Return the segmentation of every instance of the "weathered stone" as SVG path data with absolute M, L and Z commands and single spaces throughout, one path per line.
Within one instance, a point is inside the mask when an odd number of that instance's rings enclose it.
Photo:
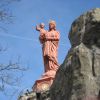
M 27 92 L 23 94 L 20 96 L 19 96 L 18 100 L 37 100 L 36 93 L 32 91 L 31 92 Z
M 43 91 L 38 93 L 31 91 L 33 92 L 28 92 L 27 94 L 27 92 L 22 95 L 17 99 L 20 100 L 52 100 L 50 98 L 50 94 L 49 90 L 47 91 Z
M 96 9 L 94 9 L 82 15 L 77 19 L 73 22 L 70 33 L 69 34 L 69 38 L 72 46 L 68 53 L 67 57 L 66 57 L 64 62 L 60 67 L 58 71 L 54 82 L 51 88 L 51 92 L 50 90 L 51 96 L 51 100 L 97 100 L 97 99 L 99 100 L 100 94 L 100 9 L 98 8 Z
M 90 46 L 94 44 L 96 44 L 100 46 L 100 10 L 99 8 L 95 8 L 97 9 L 94 9 L 82 15 L 78 18 L 72 23 L 71 29 L 69 33 L 69 38 L 72 46 L 76 46 L 80 44 L 82 41 L 85 45 L 86 44 Z

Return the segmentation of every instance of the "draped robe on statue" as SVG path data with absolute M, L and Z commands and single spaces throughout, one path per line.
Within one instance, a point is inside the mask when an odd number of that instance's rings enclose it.
M 50 77 L 48 76 L 54 77 L 56 72 L 58 68 L 59 67 L 57 58 L 58 54 L 58 44 L 60 36 L 59 32 L 55 30 L 56 31 L 47 31 L 43 29 L 40 30 L 40 35 L 39 39 L 41 44 L 42 44 L 42 48 L 43 56 L 44 64 L 45 74 L 44 72 L 43 77 Z

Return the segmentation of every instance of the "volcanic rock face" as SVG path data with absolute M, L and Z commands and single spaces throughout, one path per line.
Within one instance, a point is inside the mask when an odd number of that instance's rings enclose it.
M 51 100 L 99 100 L 100 98 L 100 9 L 98 8 L 96 9 L 94 9 L 82 15 L 72 23 L 72 26 L 69 34 L 69 38 L 72 46 L 68 53 L 67 57 L 65 58 L 64 62 L 60 67 L 58 71 L 54 82 L 52 86 L 50 91 L 51 95 Z

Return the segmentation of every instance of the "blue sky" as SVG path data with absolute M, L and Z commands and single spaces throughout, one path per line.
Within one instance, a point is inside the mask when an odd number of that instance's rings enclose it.
M 28 87 L 30 90 L 37 78 L 38 80 L 43 72 L 43 64 L 42 55 L 41 46 L 38 40 L 39 34 L 35 29 L 35 26 L 41 22 L 44 22 L 46 26 L 46 29 L 48 29 L 48 21 L 52 19 L 56 21 L 57 25 L 57 30 L 61 31 L 60 32 L 61 38 L 60 37 L 59 49 L 58 58 L 59 64 L 63 63 L 69 49 L 70 49 L 70 45 L 68 37 L 69 29 L 70 31 L 71 24 L 75 19 L 83 13 L 91 9 L 98 7 L 100 7 L 100 1 L 98 0 L 23 0 L 17 3 L 13 3 L 9 8 L 12 12 L 14 16 L 12 24 L 6 24 L 5 27 L 9 31 L 6 33 L 3 31 L 0 32 L 0 44 L 8 47 L 8 49 L 5 53 L 1 54 L 0 61 L 0 63 L 7 63 L 10 59 L 14 61 L 16 61 L 18 56 L 21 56 L 21 62 L 23 66 L 27 66 L 28 64 L 29 69 L 26 73 L 25 71 L 21 84 L 20 83 L 20 88 L 18 87 L 14 87 L 18 89 L 18 92 L 12 99 L 3 95 L 1 91 L 0 94 L 0 100 L 16 100 L 17 96 L 20 90 L 21 91 L 26 90 Z M 10 89 L 9 87 L 8 90 Z

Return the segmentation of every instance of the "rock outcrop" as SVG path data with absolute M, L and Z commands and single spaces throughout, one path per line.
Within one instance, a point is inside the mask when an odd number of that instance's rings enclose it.
M 69 33 L 69 38 L 72 46 L 68 53 L 67 57 L 65 58 L 64 62 L 60 67 L 58 71 L 54 82 L 52 86 L 50 91 L 51 95 L 51 100 L 99 100 L 100 98 L 100 9 L 98 8 L 96 8 L 82 15 L 72 23 L 71 29 Z
M 23 97 L 21 98 L 27 97 L 27 99 L 18 99 L 21 100 L 100 100 L 100 8 L 96 8 L 82 15 L 78 18 L 72 23 L 71 29 L 69 33 L 69 38 L 71 43 L 71 47 L 63 63 L 60 67 L 57 72 L 56 77 L 50 90 L 48 91 L 43 92 L 39 93 L 29 93 L 26 95 L 20 96 L 20 98 Z M 32 96 L 33 94 L 33 98 Z
M 31 91 L 32 92 L 27 92 L 23 94 L 20 96 L 19 96 L 18 100 L 51 100 L 50 97 L 50 93 L 48 89 L 47 91 L 45 91 L 38 93 Z

